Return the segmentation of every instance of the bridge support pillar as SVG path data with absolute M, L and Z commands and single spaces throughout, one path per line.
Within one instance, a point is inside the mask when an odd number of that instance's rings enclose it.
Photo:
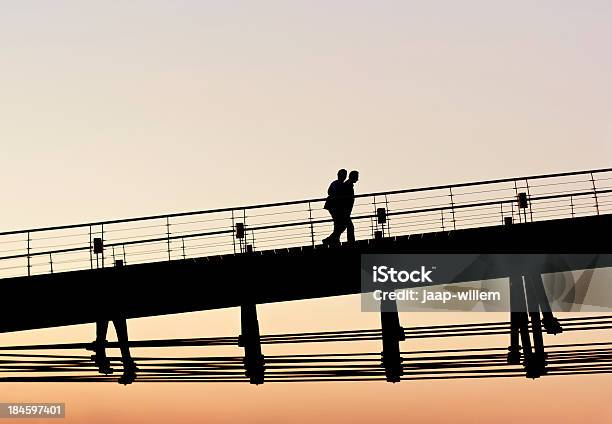
M 511 326 L 510 337 L 510 343 L 508 357 L 508 364 L 519 364 L 521 359 L 521 348 L 520 337 L 524 337 L 523 330 L 525 318 L 523 308 L 521 307 L 524 302 L 524 294 L 522 294 L 522 277 L 519 275 L 511 275 L 509 279 L 510 297 L 511 310 L 510 315 Z
M 511 312 L 510 315 L 511 322 L 510 339 L 510 345 L 508 348 L 509 352 L 507 358 L 508 364 L 515 365 L 520 364 L 521 358 L 521 349 L 519 337 L 520 333 L 520 319 L 521 321 L 520 313 L 516 312 Z
M 542 313 L 542 323 L 545 329 L 548 334 L 558 334 L 562 332 L 562 328 L 558 320 L 554 317 L 544 287 L 542 277 L 540 273 L 535 273 L 525 277 L 529 279 L 533 288 L 533 292 Z
M 405 340 L 404 331 L 400 324 L 396 301 L 394 300 L 383 299 L 380 304 L 381 312 L 381 318 L 382 340 L 383 347 L 382 356 L 382 364 L 385 370 L 386 381 L 394 383 L 399 382 L 403 373 L 401 356 L 399 342 Z
M 525 283 L 527 305 L 531 324 L 534 349 L 534 353 L 532 357 L 531 369 L 527 369 L 529 375 L 531 370 L 531 378 L 535 378 L 547 373 L 546 372 L 546 363 L 542 330 L 542 325 L 540 317 L 540 307 L 532 279 L 527 276 L 524 277 Z
M 510 340 L 508 359 L 509 364 L 520 364 L 521 353 L 521 345 L 523 352 L 523 364 L 528 378 L 537 378 L 546 373 L 546 357 L 544 346 L 542 328 L 542 322 L 540 318 L 541 297 L 538 295 L 537 284 L 534 284 L 534 279 L 529 276 L 524 277 L 520 274 L 510 276 L 511 323 Z M 529 327 L 531 321 L 531 332 Z
M 251 384 L 264 384 L 264 357 L 262 353 L 259 326 L 257 316 L 256 304 L 243 304 L 241 307 L 241 334 L 238 339 L 239 346 L 244 348 L 245 355 L 244 357 L 245 375 L 248 377 Z
M 511 314 L 511 344 L 509 348 L 508 361 L 509 364 L 516 364 L 520 363 L 520 353 L 522 344 L 523 358 L 523 364 L 528 374 L 531 366 L 533 353 L 529 331 L 529 322 L 522 274 L 511 275 L 509 280 L 510 288 Z

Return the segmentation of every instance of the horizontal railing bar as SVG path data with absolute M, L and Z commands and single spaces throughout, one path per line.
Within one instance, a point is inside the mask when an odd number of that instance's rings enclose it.
M 104 246 L 106 248 L 119 247 L 131 245 L 161 242 L 191 238 L 205 237 L 213 235 L 230 234 L 235 230 L 232 229 L 223 230 L 167 237 L 167 236 L 155 238 L 112 243 Z M 464 209 L 483 206 L 487 206 L 514 203 L 516 199 L 499 200 L 459 205 L 417 209 L 394 212 L 388 212 L 387 216 L 394 216 L 433 212 L 456 209 Z M 261 230 L 327 223 L 333 222 L 333 219 L 323 219 L 302 221 L 279 224 L 273 224 L 254 227 L 245 227 L 249 231 L 257 231 Z M 64 249 L 54 251 L 34 252 L 29 254 L 24 254 L 0 257 L 0 260 L 16 259 L 53 254 L 65 253 L 77 251 L 90 251 L 90 246 L 83 247 Z M 595 191 L 590 190 L 581 192 L 529 197 L 530 202 L 534 201 L 557 198 L 584 196 L 597 194 L 612 193 L 612 189 L 609 190 Z M 356 215 L 350 219 L 357 220 L 374 218 L 377 214 Z
M 50 231 L 84 227 L 106 225 L 160 219 L 225 212 L 248 210 L 261 208 L 285 206 L 300 204 L 306 204 L 309 202 L 322 202 L 326 200 L 326 197 L 318 198 L 261 204 L 238 207 L 221 208 L 179 213 L 174 213 L 122 219 L 101 221 L 85 223 L 46 227 L 0 232 L 0 236 L 39 232 L 44 231 Z M 592 174 L 606 172 L 612 172 L 612 168 L 603 168 L 599 169 L 527 176 L 508 178 L 444 185 L 431 186 L 427 187 L 367 193 L 355 195 L 355 198 L 360 198 L 373 196 L 392 195 L 423 191 L 430 191 L 444 189 L 510 182 L 525 180 L 530 180 L 561 177 L 568 176 Z
M 397 212 L 388 212 L 387 216 L 396 215 L 401 215 L 411 213 L 418 213 L 431 212 L 445 210 L 452 210 L 484 206 L 497 205 L 511 203 L 515 203 L 517 199 L 506 199 L 504 200 L 497 200 L 493 201 L 464 204 L 431 208 L 427 208 Z M 593 192 L 595 191 L 589 191 L 573 193 L 532 197 L 529 198 L 530 202 L 539 200 L 568 197 L 590 195 L 602 193 L 612 192 L 612 190 L 600 191 Z M 376 215 L 370 215 L 371 218 Z

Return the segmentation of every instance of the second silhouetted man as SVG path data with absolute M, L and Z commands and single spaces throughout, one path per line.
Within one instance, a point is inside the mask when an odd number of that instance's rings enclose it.
M 336 245 L 340 243 L 340 236 L 346 229 L 347 233 L 347 242 L 355 242 L 354 227 L 351 219 L 351 215 L 354 204 L 354 184 L 358 181 L 359 175 L 358 171 L 354 170 L 349 173 L 348 180 L 341 182 L 340 178 L 341 176 L 339 171 L 339 179 L 335 181 L 335 198 L 332 203 L 334 206 L 333 211 L 327 207 L 328 202 L 326 202 L 326 209 L 329 209 L 334 221 L 334 230 L 330 236 L 323 240 L 323 244 Z

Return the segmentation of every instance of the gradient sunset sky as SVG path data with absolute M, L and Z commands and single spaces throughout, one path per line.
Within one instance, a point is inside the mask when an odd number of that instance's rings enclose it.
M 363 192 L 610 166 L 612 151 L 612 2 L 600 0 L 432 1 L 192 1 L 184 0 L 78 1 L 8 0 L 0 2 L 0 168 L 3 230 L 322 196 L 338 168 L 359 169 L 362 176 L 356 190 Z M 2 384 L 1 401 L 58 401 L 67 403 L 68 423 L 164 423 L 174 420 L 181 423 L 444 422 L 612 422 L 609 389 L 612 377 L 606 376 L 503 380 L 318 384 L 140 384 Z M 262 333 L 378 328 L 378 315 L 360 313 L 358 297 L 260 307 Z M 128 323 L 133 339 L 236 335 L 240 329 L 237 309 L 135 320 Z M 0 335 L 0 343 L 90 341 L 94 336 L 93 324 L 66 328 Z M 505 316 L 401 315 L 407 326 L 432 322 L 498 320 Z

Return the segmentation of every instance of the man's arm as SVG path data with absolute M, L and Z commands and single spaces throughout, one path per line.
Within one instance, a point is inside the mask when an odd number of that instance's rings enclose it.
M 333 181 L 330 185 L 327 192 L 328 194 L 328 196 L 333 196 L 333 197 L 337 196 L 337 186 L 336 182 L 338 181 Z

